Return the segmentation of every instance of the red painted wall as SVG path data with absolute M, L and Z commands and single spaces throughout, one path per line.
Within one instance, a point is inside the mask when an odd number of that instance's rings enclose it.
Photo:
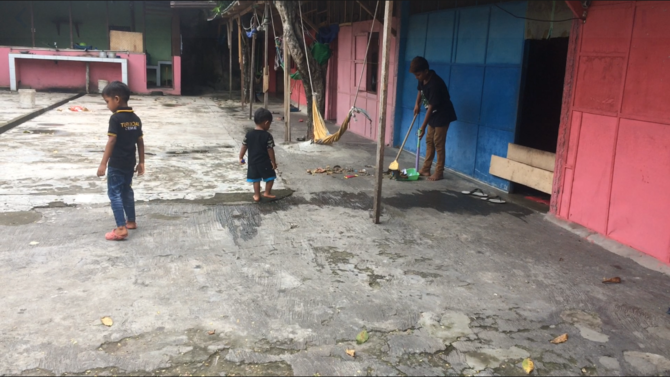
M 558 216 L 578 223 L 650 255 L 666 263 L 670 263 L 670 194 L 670 126 L 670 21 L 670 1 L 623 1 L 619 2 L 593 2 L 576 42 L 575 75 L 572 82 L 566 82 L 566 92 L 572 88 L 572 97 L 568 104 L 569 119 L 562 124 L 562 131 L 568 147 L 559 150 L 556 167 L 561 169 L 560 180 L 554 190 L 556 206 L 551 208 Z

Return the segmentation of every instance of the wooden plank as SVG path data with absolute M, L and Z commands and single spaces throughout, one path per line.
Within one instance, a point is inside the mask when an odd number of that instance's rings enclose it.
M 539 150 L 511 143 L 508 143 L 507 159 L 522 163 L 537 168 L 553 172 L 554 171 L 556 155 L 553 153 Z
M 143 33 L 135 32 L 126 32 L 122 31 L 112 30 L 110 33 L 110 50 L 115 51 L 125 51 L 141 53 L 144 52 L 143 41 Z
M 492 155 L 489 173 L 495 176 L 530 187 L 548 194 L 552 193 L 553 172 L 537 168 L 518 162 L 501 157 Z
M 373 213 L 373 220 L 375 224 L 379 224 L 380 220 L 381 210 L 382 188 L 383 176 L 385 136 L 386 122 L 389 69 L 390 38 L 393 7 L 393 1 L 386 1 L 385 5 L 382 42 L 381 46 L 383 46 L 381 64 L 381 83 L 379 97 L 378 125 L 376 170 L 374 196 Z

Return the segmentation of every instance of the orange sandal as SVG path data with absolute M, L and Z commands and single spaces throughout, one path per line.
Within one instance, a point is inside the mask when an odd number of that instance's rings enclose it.
M 106 234 L 105 236 L 106 240 L 119 241 L 124 240 L 126 239 L 128 235 L 122 236 L 117 235 L 114 228 L 113 230 Z

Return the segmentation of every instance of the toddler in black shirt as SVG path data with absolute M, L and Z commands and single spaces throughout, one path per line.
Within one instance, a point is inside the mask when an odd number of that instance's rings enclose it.
M 269 199 L 277 198 L 271 192 L 276 175 L 275 170 L 277 166 L 274 150 L 275 143 L 273 137 L 268 131 L 271 125 L 273 118 L 271 112 L 264 108 L 259 108 L 254 114 L 255 129 L 246 134 L 239 156 L 239 160 L 241 164 L 245 164 L 244 157 L 248 150 L 248 158 L 247 181 L 253 183 L 254 190 L 254 194 L 253 198 L 255 202 L 261 202 L 261 196 L 260 185 L 261 181 L 265 182 L 265 191 L 262 196 Z

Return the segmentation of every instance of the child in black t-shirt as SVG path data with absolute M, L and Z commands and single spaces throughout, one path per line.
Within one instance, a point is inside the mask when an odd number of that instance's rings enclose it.
M 261 181 L 266 182 L 265 191 L 262 196 L 269 199 L 277 198 L 270 193 L 276 176 L 275 170 L 277 167 L 274 150 L 274 141 L 272 136 L 268 131 L 271 125 L 273 118 L 271 112 L 264 108 L 259 108 L 254 114 L 255 129 L 246 134 L 239 156 L 239 160 L 241 164 L 245 164 L 244 155 L 248 152 L 248 160 L 247 181 L 253 183 L 254 191 L 253 200 L 260 203 L 261 199 L 260 185 Z
M 136 229 L 134 195 L 131 185 L 134 172 L 144 175 L 144 146 L 141 120 L 128 105 L 130 90 L 127 85 L 118 81 L 114 81 L 108 84 L 103 90 L 102 95 L 109 109 L 114 113 L 109 119 L 108 139 L 103 157 L 97 172 L 98 177 L 104 176 L 107 168 L 107 176 L 108 193 L 117 227 L 105 235 L 106 239 L 120 241 L 128 237 L 128 229 Z M 136 144 L 139 157 L 139 164 L 135 167 Z

